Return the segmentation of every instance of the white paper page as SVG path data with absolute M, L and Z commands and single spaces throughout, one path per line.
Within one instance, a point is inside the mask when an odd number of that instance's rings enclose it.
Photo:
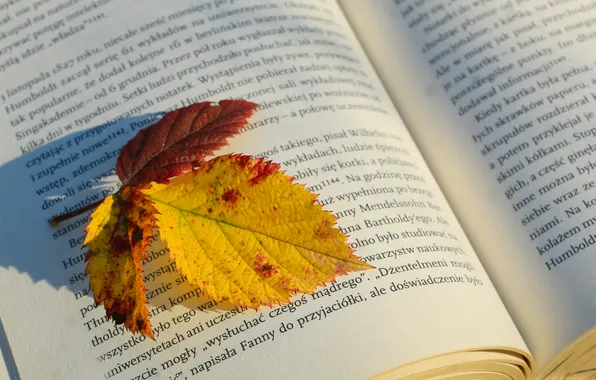
M 596 3 L 592 1 L 388 1 L 361 2 L 346 0 L 342 5 L 398 108 L 490 274 L 531 351 L 542 367 L 567 345 L 596 324 L 594 238 L 594 151 L 596 95 L 593 89 L 595 57 L 593 24 L 596 19 Z
M 0 317 L 0 379 L 15 380 L 19 380 L 21 379 L 18 368 L 15 362 L 14 356 L 12 350 L 4 325 Z
M 2 54 L 3 111 L 1 127 L 0 208 L 0 311 L 23 379 L 224 378 L 363 378 L 427 356 L 480 346 L 508 346 L 523 350 L 524 345 L 407 132 L 361 50 L 335 2 L 240 2 L 220 0 L 200 3 L 189 1 L 81 2 L 65 8 L 57 2 L 22 2 L 5 10 L 14 18 L 8 25 L 26 25 L 35 15 L 46 14 L 46 18 L 0 41 L 4 45 L 29 35 L 41 50 L 28 57 L 25 46 Z M 144 266 L 156 343 L 134 336 L 105 320 L 103 308 L 94 309 L 83 277 L 85 251 L 80 248 L 88 215 L 78 216 L 53 229 L 46 222 L 53 215 L 81 206 L 118 189 L 113 170 L 120 146 L 163 111 L 197 101 L 241 97 L 261 104 L 243 135 L 233 138 L 227 152 L 242 152 L 276 160 L 296 178 L 321 195 L 319 202 L 335 212 L 358 253 L 380 269 L 343 277 L 316 295 L 297 296 L 291 306 L 240 313 L 229 305 L 214 306 L 179 275 L 168 261 L 165 247 L 154 244 Z M 33 9 L 17 18 L 18 10 L 28 5 Z M 18 65 L 7 64 L 20 56 Z
M 6 366 L 3 361 L 3 359 L 0 355 L 0 378 L 4 379 L 11 380 L 9 376 L 8 370 Z

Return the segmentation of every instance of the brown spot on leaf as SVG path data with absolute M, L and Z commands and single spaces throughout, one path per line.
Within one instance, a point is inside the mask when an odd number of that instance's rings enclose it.
M 122 324 L 126 321 L 126 317 L 122 314 L 115 312 L 112 315 L 112 319 L 113 319 L 116 325 L 118 325 Z
M 229 202 L 234 205 L 236 205 L 238 198 L 240 194 L 238 190 L 237 189 L 233 189 L 225 192 L 221 197 L 223 201 Z
M 264 278 L 268 278 L 279 273 L 279 268 L 267 262 L 267 258 L 261 253 L 258 253 L 255 259 L 255 270 L 260 276 Z
M 135 228 L 133 233 L 132 236 L 132 244 L 135 245 L 143 238 L 143 233 L 141 229 L 137 228 Z
M 137 319 L 136 322 L 136 326 L 138 330 L 142 330 L 144 325 L 144 321 L 141 319 Z
M 117 235 L 113 237 L 112 242 L 112 251 L 113 253 L 118 255 L 123 253 L 129 250 L 130 249 L 130 245 L 128 240 L 122 237 L 122 236 Z
M 334 236 L 334 229 L 332 228 L 333 222 L 329 220 L 325 219 L 319 224 L 314 232 L 314 237 L 317 239 L 325 239 L 330 238 Z
M 336 270 L 336 274 L 342 275 L 347 273 L 346 266 L 345 262 L 338 262 L 337 265 Z
M 268 278 L 275 274 L 276 274 L 279 272 L 278 268 L 275 267 L 269 264 L 264 264 L 258 271 L 264 276 L 262 277 Z
M 286 276 L 287 277 L 282 277 L 279 281 L 279 282 L 283 288 L 288 289 L 290 288 L 291 278 Z

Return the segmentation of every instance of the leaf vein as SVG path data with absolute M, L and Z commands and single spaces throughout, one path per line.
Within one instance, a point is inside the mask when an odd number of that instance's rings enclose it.
M 223 229 L 219 226 L 221 222 L 217 221 L 216 222 L 216 223 L 228 243 L 234 250 L 242 260 L 243 261 L 245 262 L 248 267 L 253 273 L 253 279 L 256 275 L 256 277 L 260 278 L 263 284 L 263 290 L 265 291 L 267 287 L 272 289 L 280 298 L 283 298 L 273 287 L 266 282 L 264 277 L 259 274 L 255 269 L 251 267 L 250 263 L 245 259 L 231 242 L 230 240 Z M 252 284 L 252 279 L 251 282 Z
M 225 276 L 223 270 L 219 268 L 215 261 L 209 257 L 208 252 L 200 243 L 198 238 L 196 234 L 192 228 L 190 223 L 184 214 L 181 211 L 181 215 L 184 219 L 188 225 L 198 245 L 201 246 L 206 257 L 211 263 L 213 266 L 214 270 L 216 270 Z M 250 300 L 250 296 L 241 288 L 235 285 L 236 288 L 241 292 L 246 295 L 249 300 Z M 212 274 L 212 281 L 214 288 L 218 288 L 215 285 L 215 279 Z M 234 285 L 232 281 L 228 281 L 229 286 L 230 285 L 230 284 Z M 232 296 L 231 292 L 230 291 L 230 296 Z M 219 297 L 214 297 L 217 298 Z
M 249 227 L 241 226 L 231 223 L 207 217 L 207 216 L 190 211 L 159 200 L 149 196 L 152 201 L 160 203 L 166 205 L 175 209 L 179 212 L 186 212 L 193 215 L 212 221 L 221 223 L 237 228 L 245 230 L 254 234 L 257 233 L 277 241 L 317 253 L 321 255 L 329 257 L 338 260 L 349 263 L 354 263 L 349 257 L 347 258 L 337 257 L 324 252 L 320 252 L 314 249 L 310 248 L 285 240 L 266 234 L 262 232 L 253 230 Z M 302 222 L 308 222 L 307 220 Z M 180 199 L 178 198 L 173 200 Z

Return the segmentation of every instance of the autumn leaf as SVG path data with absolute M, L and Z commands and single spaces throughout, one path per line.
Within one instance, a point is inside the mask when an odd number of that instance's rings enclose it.
M 146 305 L 145 286 L 142 274 L 142 261 L 146 256 L 146 250 L 155 228 L 155 210 L 138 188 L 145 187 L 152 181 L 165 182 L 171 177 L 192 169 L 203 162 L 205 157 L 226 144 L 227 137 L 239 132 L 244 126 L 257 105 L 243 100 L 223 100 L 217 104 L 209 102 L 198 103 L 167 113 L 159 122 L 142 130 L 124 146 L 117 160 L 117 172 L 123 184 L 122 188 L 115 194 L 106 198 L 91 216 L 84 245 L 88 248 L 86 274 L 90 274 L 90 287 L 97 305 L 104 305 L 107 317 L 112 319 L 118 324 L 122 323 L 132 332 L 139 332 L 153 338 Z M 65 219 L 61 216 L 57 221 Z
M 314 202 L 317 196 L 300 185 L 293 184 L 293 178 L 283 174 L 277 164 L 240 155 L 225 155 L 210 160 L 196 170 L 174 179 L 168 184 L 152 184 L 150 188 L 142 191 L 154 204 L 159 232 L 162 240 L 167 243 L 178 268 L 191 284 L 195 284 L 216 301 L 228 299 L 232 304 L 256 308 L 263 304 L 286 303 L 294 292 L 312 292 L 318 286 L 335 279 L 336 275 L 372 267 L 356 257 L 346 241 L 347 236 L 334 226 L 337 218 Z
M 201 103 L 167 113 L 158 123 L 141 131 L 123 147 L 117 162 L 117 171 L 123 185 L 117 193 L 106 198 L 92 214 L 84 244 L 88 248 L 86 274 L 90 275 L 90 287 L 97 305 L 104 305 L 107 317 L 131 330 L 153 338 L 146 302 L 142 263 L 155 229 L 170 248 L 171 258 L 190 283 L 197 285 L 217 302 L 225 299 L 238 306 L 256 307 L 289 302 L 291 294 L 298 292 L 313 292 L 315 288 L 335 279 L 336 275 L 372 267 L 359 259 L 347 243 L 347 236 L 334 226 L 336 217 L 315 202 L 317 197 L 279 170 L 280 165 L 240 155 L 226 155 L 205 162 L 205 157 L 224 145 L 228 137 L 240 131 L 257 105 L 239 100 L 223 100 L 219 104 Z
M 86 229 L 87 234 L 83 244 L 89 248 L 86 258 L 88 262 L 85 273 L 90 275 L 90 284 L 96 305 L 104 304 L 107 318 L 111 318 L 118 324 L 123 323 L 132 333 L 139 332 L 153 339 L 153 333 L 149 320 L 145 294 L 146 290 L 142 273 L 142 261 L 146 256 L 146 251 L 154 232 L 156 211 L 142 193 L 132 187 L 125 187 L 119 192 L 106 198 L 91 216 L 91 220 Z
M 195 104 L 169 112 L 157 123 L 140 131 L 123 148 L 117 160 L 117 173 L 124 186 L 128 185 L 140 187 L 154 181 L 160 183 L 199 166 L 203 162 L 205 156 L 211 155 L 213 151 L 226 145 L 227 138 L 239 132 L 246 124 L 247 119 L 256 108 L 257 104 L 241 100 L 223 100 L 218 103 L 204 102 Z

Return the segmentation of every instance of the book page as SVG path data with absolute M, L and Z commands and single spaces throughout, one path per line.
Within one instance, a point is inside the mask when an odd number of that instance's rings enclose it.
M 5 379 L 11 380 L 10 375 L 8 371 L 8 369 L 4 362 L 4 360 L 1 355 L 0 358 L 0 376 Z
M 561 350 L 596 324 L 596 303 L 594 298 L 596 258 L 593 254 L 596 235 L 594 211 L 596 203 L 595 138 L 596 95 L 594 84 L 596 6 L 593 1 L 459 1 L 383 0 L 366 3 L 345 0 L 342 5 L 400 111 L 498 289 L 538 364 L 543 367 Z
M 0 378 L 9 380 L 13 380 L 20 379 L 18 372 L 18 368 L 16 366 L 10 345 L 7 338 L 7 335 L 2 322 L 2 320 L 0 317 Z
M 454 351 L 493 346 L 525 353 L 525 346 L 482 267 L 335 1 L 173 1 L 82 1 L 24 1 L 2 4 L 7 15 L 2 27 L 0 76 L 3 84 L 0 131 L 0 200 L 0 313 L 21 376 L 25 379 L 90 379 L 301 378 L 362 379 L 414 360 Z M 80 208 L 119 189 L 113 170 L 121 146 L 140 129 L 159 119 L 168 110 L 196 102 L 238 97 L 261 104 L 244 132 L 219 153 L 240 152 L 278 161 L 287 172 L 320 196 L 318 202 L 339 216 L 339 226 L 350 235 L 350 245 L 377 269 L 342 277 L 311 295 L 297 295 L 288 306 L 250 310 L 212 302 L 175 270 L 168 260 L 168 249 L 155 238 L 143 266 L 155 342 L 132 334 L 106 320 L 103 307 L 95 308 L 84 273 L 85 250 L 80 250 L 89 213 L 75 217 L 52 229 L 47 222 L 52 216 Z

